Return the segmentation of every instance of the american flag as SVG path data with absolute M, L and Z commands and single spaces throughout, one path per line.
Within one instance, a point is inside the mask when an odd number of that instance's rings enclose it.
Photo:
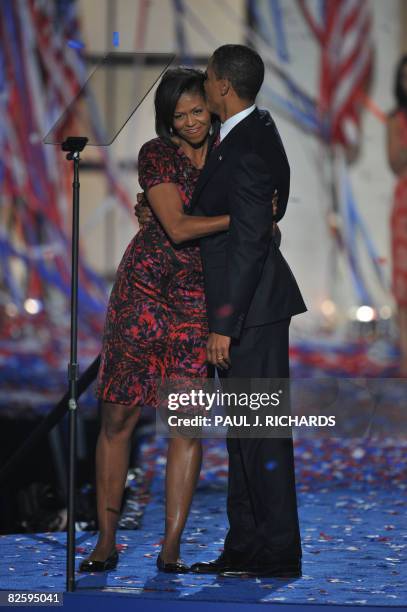
M 298 0 L 304 15 L 321 46 L 321 61 L 319 107 L 327 140 L 332 143 L 340 143 L 346 146 L 355 146 L 359 143 L 360 121 L 360 111 L 368 86 L 373 65 L 374 53 L 372 38 L 372 18 L 369 0 L 325 0 L 319 3 L 319 15 L 314 12 L 315 4 L 306 0 Z

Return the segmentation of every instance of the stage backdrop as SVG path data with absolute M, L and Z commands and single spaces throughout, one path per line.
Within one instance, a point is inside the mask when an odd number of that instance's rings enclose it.
M 401 7 L 399 1 L 368 0 L 349 35 L 345 46 L 339 52 L 352 54 L 353 46 L 357 49 L 351 70 L 371 72 L 370 84 L 357 104 L 362 110 L 355 125 L 347 125 L 346 148 L 339 142 L 329 147 L 313 124 L 321 102 L 321 85 L 327 60 L 325 50 L 312 26 L 321 27 L 325 16 L 319 12 L 323 3 L 286 0 L 278 2 L 231 0 L 167 0 L 100 2 L 78 0 L 85 53 L 96 56 L 114 48 L 121 51 L 177 51 L 182 63 L 201 65 L 217 45 L 252 41 L 266 60 L 268 75 L 258 104 L 270 110 L 276 121 L 286 147 L 292 170 L 291 195 L 287 213 L 281 225 L 283 235 L 282 250 L 300 283 L 310 312 L 295 321 L 295 326 L 305 331 L 321 322 L 321 306 L 328 298 L 336 305 L 341 319 L 345 319 L 350 308 L 370 301 L 373 306 L 394 305 L 388 290 L 390 275 L 389 219 L 394 181 L 387 164 L 385 145 L 385 115 L 393 106 L 392 92 L 394 69 L 400 53 L 400 23 Z M 137 229 L 125 209 L 106 196 L 103 175 L 99 172 L 87 172 L 82 181 L 82 224 L 88 261 L 101 273 L 113 273 L 127 244 Z M 122 170 L 122 179 L 134 201 L 138 190 L 137 175 L 133 166 L 142 143 L 154 136 L 153 95 L 152 91 L 112 148 L 116 159 L 127 164 L 127 170 Z M 121 94 L 134 86 L 124 67 L 123 78 L 102 92 L 106 104 L 120 105 Z M 351 78 L 335 85 L 344 88 L 344 96 L 351 84 Z M 340 249 L 340 233 L 346 248 Z M 359 263 L 352 270 L 352 258 Z M 356 5 L 350 1 L 350 11 Z

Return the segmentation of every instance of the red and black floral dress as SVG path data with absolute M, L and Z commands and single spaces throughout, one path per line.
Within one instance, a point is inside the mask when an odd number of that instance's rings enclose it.
M 147 405 L 157 407 L 157 380 L 206 376 L 206 342 L 208 334 L 200 253 L 197 241 L 176 245 L 171 242 L 155 217 L 151 222 L 144 225 L 128 246 L 121 261 L 110 297 L 106 319 L 100 367 L 98 377 L 97 396 L 104 401 L 130 405 Z M 185 213 L 189 210 L 192 195 L 199 173 L 181 149 L 156 138 L 143 145 L 138 158 L 139 182 L 144 192 L 155 185 L 163 183 L 175 183 L 181 196 Z

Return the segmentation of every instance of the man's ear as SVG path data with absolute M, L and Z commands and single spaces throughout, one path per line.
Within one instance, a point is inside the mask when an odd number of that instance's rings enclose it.
M 220 92 L 221 96 L 223 96 L 227 95 L 230 89 L 230 81 L 227 79 L 221 79 L 220 82 Z

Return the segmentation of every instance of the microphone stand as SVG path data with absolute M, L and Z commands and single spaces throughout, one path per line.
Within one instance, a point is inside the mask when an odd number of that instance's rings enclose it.
M 67 577 L 66 590 L 72 593 L 75 589 L 75 504 L 76 472 L 77 420 L 79 367 L 77 360 L 78 314 L 78 264 L 79 242 L 79 191 L 80 187 L 79 174 L 80 153 L 89 141 L 87 137 L 68 137 L 62 144 L 62 150 L 68 152 L 66 159 L 73 162 L 74 166 L 73 191 L 72 243 L 71 305 L 70 354 L 70 360 L 68 367 L 69 398 L 68 402 L 69 416 L 69 452 L 68 475 L 68 508 L 67 531 Z

